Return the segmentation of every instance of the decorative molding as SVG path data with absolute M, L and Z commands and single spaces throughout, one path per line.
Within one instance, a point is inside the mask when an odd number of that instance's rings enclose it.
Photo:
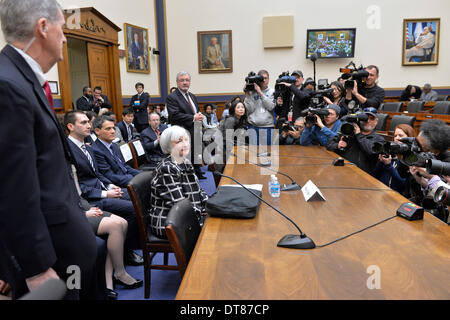
M 102 32 L 105 34 L 106 34 L 106 30 L 102 27 L 96 25 L 95 20 L 91 18 L 92 19 L 87 18 L 85 23 L 80 23 L 80 26 L 83 30 L 83 28 L 88 31 L 96 33 L 98 32 L 98 33 Z M 89 21 L 91 24 L 91 26 L 89 26 Z

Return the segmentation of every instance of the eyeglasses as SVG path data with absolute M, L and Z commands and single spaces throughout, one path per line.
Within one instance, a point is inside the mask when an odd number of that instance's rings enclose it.
M 367 107 L 369 108 L 365 108 L 364 111 L 365 112 L 369 112 L 377 114 L 375 113 L 377 113 L 377 109 L 376 109 L 372 107 Z

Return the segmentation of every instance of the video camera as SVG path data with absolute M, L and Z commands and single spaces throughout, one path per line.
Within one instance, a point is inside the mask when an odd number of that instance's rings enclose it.
M 439 175 L 450 176 L 450 164 L 449 162 L 445 162 L 434 159 L 430 159 L 426 161 L 426 165 L 427 171 L 430 174 Z
M 310 108 L 315 108 L 315 109 L 319 108 L 323 108 L 327 106 L 327 104 L 324 100 L 324 96 L 330 99 L 333 99 L 332 94 L 333 90 L 332 88 L 328 88 L 328 89 L 313 91 L 311 94 L 310 104 Z
M 246 85 L 244 91 L 254 91 L 255 89 L 254 85 L 256 82 L 256 84 L 260 83 L 264 81 L 264 77 L 261 75 L 256 75 L 252 70 L 245 79 Z
M 353 125 L 355 122 L 359 126 L 361 121 L 368 121 L 368 115 L 365 113 L 359 110 L 355 111 L 357 112 L 345 116 L 341 119 L 342 123 L 340 129 L 340 133 L 345 136 L 354 136 L 355 132 L 354 131 L 355 129 Z
M 298 126 L 293 125 L 291 121 L 290 123 L 286 118 L 282 117 L 277 120 L 276 128 L 283 132 L 293 131 L 297 131 L 299 129 Z
M 290 77 L 289 72 L 284 72 L 282 73 L 281 73 L 276 81 L 274 94 L 274 98 L 277 99 L 278 97 L 282 97 L 282 98 L 289 94 L 290 94 L 289 88 L 288 88 L 281 82 L 293 84 L 297 81 L 295 76 L 291 76 Z
M 355 64 L 351 61 L 345 68 L 341 68 L 338 70 L 342 73 L 341 78 L 345 80 L 344 87 L 346 89 L 353 89 L 354 85 L 354 80 L 356 80 L 357 84 L 359 90 L 364 87 L 365 80 L 366 80 L 369 75 L 369 74 L 362 65 L 358 68 L 356 68 Z M 349 68 L 352 67 L 354 68 Z
M 309 107 L 311 108 L 306 109 L 301 112 L 301 116 L 305 117 L 305 123 L 308 124 L 314 125 L 318 122 L 315 115 L 318 115 L 322 120 L 323 121 L 324 120 L 324 116 L 328 116 L 329 114 L 329 110 L 325 108 L 315 108 Z

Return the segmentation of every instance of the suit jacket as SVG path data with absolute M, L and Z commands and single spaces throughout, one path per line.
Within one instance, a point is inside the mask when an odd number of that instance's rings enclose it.
M 149 127 L 142 131 L 140 136 L 144 150 L 145 150 L 146 154 L 147 161 L 151 164 L 158 164 L 161 160 L 163 158 L 164 154 L 161 149 L 159 144 L 155 147 L 155 142 L 157 139 L 157 135 L 155 131 L 150 127 Z M 159 127 L 160 135 L 166 128 L 167 130 L 167 125 L 161 124 Z
M 129 141 L 128 137 L 128 133 L 126 125 L 124 121 L 121 121 L 116 125 L 120 130 L 123 140 L 123 141 L 127 142 Z M 136 129 L 133 125 L 132 127 L 132 139 L 134 139 L 137 133 Z
M 134 119 L 134 123 L 138 124 L 139 125 L 147 125 L 148 123 L 148 113 L 147 108 L 150 100 L 150 96 L 147 92 L 143 92 L 140 97 L 136 94 L 131 98 L 130 105 L 133 109 L 135 118 Z M 135 105 L 135 101 L 140 101 L 139 105 Z
M 8 44 L 0 53 L 0 153 L 4 155 L 0 171 L 3 181 L 0 185 L 0 239 L 15 258 L 22 271 L 23 279 L 40 274 L 51 267 L 64 279 L 68 278 L 67 269 L 68 265 L 79 265 L 83 275 L 92 271 L 95 263 L 96 255 L 96 245 L 95 236 L 84 213 L 80 208 L 71 167 L 72 156 L 62 128 L 50 106 L 43 90 L 34 73 L 22 56 Z M 14 135 L 6 134 L 15 131 Z
M 179 89 L 177 89 L 167 97 L 166 102 L 166 106 L 168 110 L 170 122 L 173 125 L 178 125 L 183 127 L 189 131 L 193 133 L 194 123 L 193 121 L 194 113 L 190 105 Z M 198 103 L 197 99 L 195 95 L 189 92 L 189 96 L 190 96 L 198 112 L 199 110 Z
M 130 180 L 141 172 L 126 164 L 122 155 L 120 149 L 116 144 L 112 143 L 112 148 L 114 153 L 122 162 L 127 172 L 123 172 L 116 159 L 101 141 L 98 138 L 93 145 L 93 149 L 96 161 L 98 165 L 99 171 L 108 179 L 114 184 L 121 187 L 126 188 Z
M 83 96 L 76 101 L 76 106 L 78 110 L 85 111 L 94 111 L 94 110 L 95 104 L 94 106 L 93 97 L 89 98 L 89 101 Z
M 95 156 L 91 146 L 85 147 L 91 156 L 94 165 L 95 171 L 92 168 L 88 159 L 81 149 L 77 146 L 69 139 L 67 139 L 75 160 L 77 170 L 77 174 L 78 180 L 82 194 L 80 195 L 84 198 L 90 201 L 93 201 L 101 199 L 101 194 L 104 189 L 102 187 L 102 182 L 106 188 L 112 182 L 103 175 L 101 173 L 95 160 Z
M 98 103 L 94 103 L 93 111 L 97 113 L 103 108 L 112 109 L 112 105 L 109 100 L 107 96 L 101 94 L 102 99 L 103 97 L 104 102 L 100 104 L 100 100 Z

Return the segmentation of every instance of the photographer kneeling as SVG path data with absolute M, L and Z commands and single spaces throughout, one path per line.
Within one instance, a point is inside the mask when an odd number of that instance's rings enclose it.
M 300 117 L 295 120 L 294 125 L 295 126 L 291 126 L 288 122 L 283 124 L 281 127 L 281 131 L 279 139 L 279 144 L 282 145 L 299 145 L 300 143 L 300 137 L 305 127 L 305 122 L 303 117 Z
M 377 110 L 373 108 L 367 108 L 363 110 L 367 117 L 367 121 L 360 121 L 360 126 L 356 123 L 352 123 L 353 127 L 353 134 L 349 135 L 338 134 L 328 142 L 327 149 L 338 154 L 356 165 L 371 175 L 378 159 L 378 154 L 373 151 L 374 143 L 382 143 L 385 141 L 383 137 L 375 133 L 375 129 L 378 122 L 377 114 Z M 341 132 L 344 125 L 344 122 L 341 126 Z
M 306 127 L 303 131 L 300 138 L 300 144 L 304 146 L 316 145 L 319 144 L 323 146 L 327 145 L 328 141 L 338 134 L 338 131 L 341 125 L 341 121 L 339 119 L 339 115 L 341 110 L 340 107 L 334 104 L 327 105 L 328 115 L 324 115 L 324 122 L 321 118 L 318 114 L 313 115 L 311 114 L 308 115 L 312 117 L 316 117 L 314 123 L 306 121 Z

